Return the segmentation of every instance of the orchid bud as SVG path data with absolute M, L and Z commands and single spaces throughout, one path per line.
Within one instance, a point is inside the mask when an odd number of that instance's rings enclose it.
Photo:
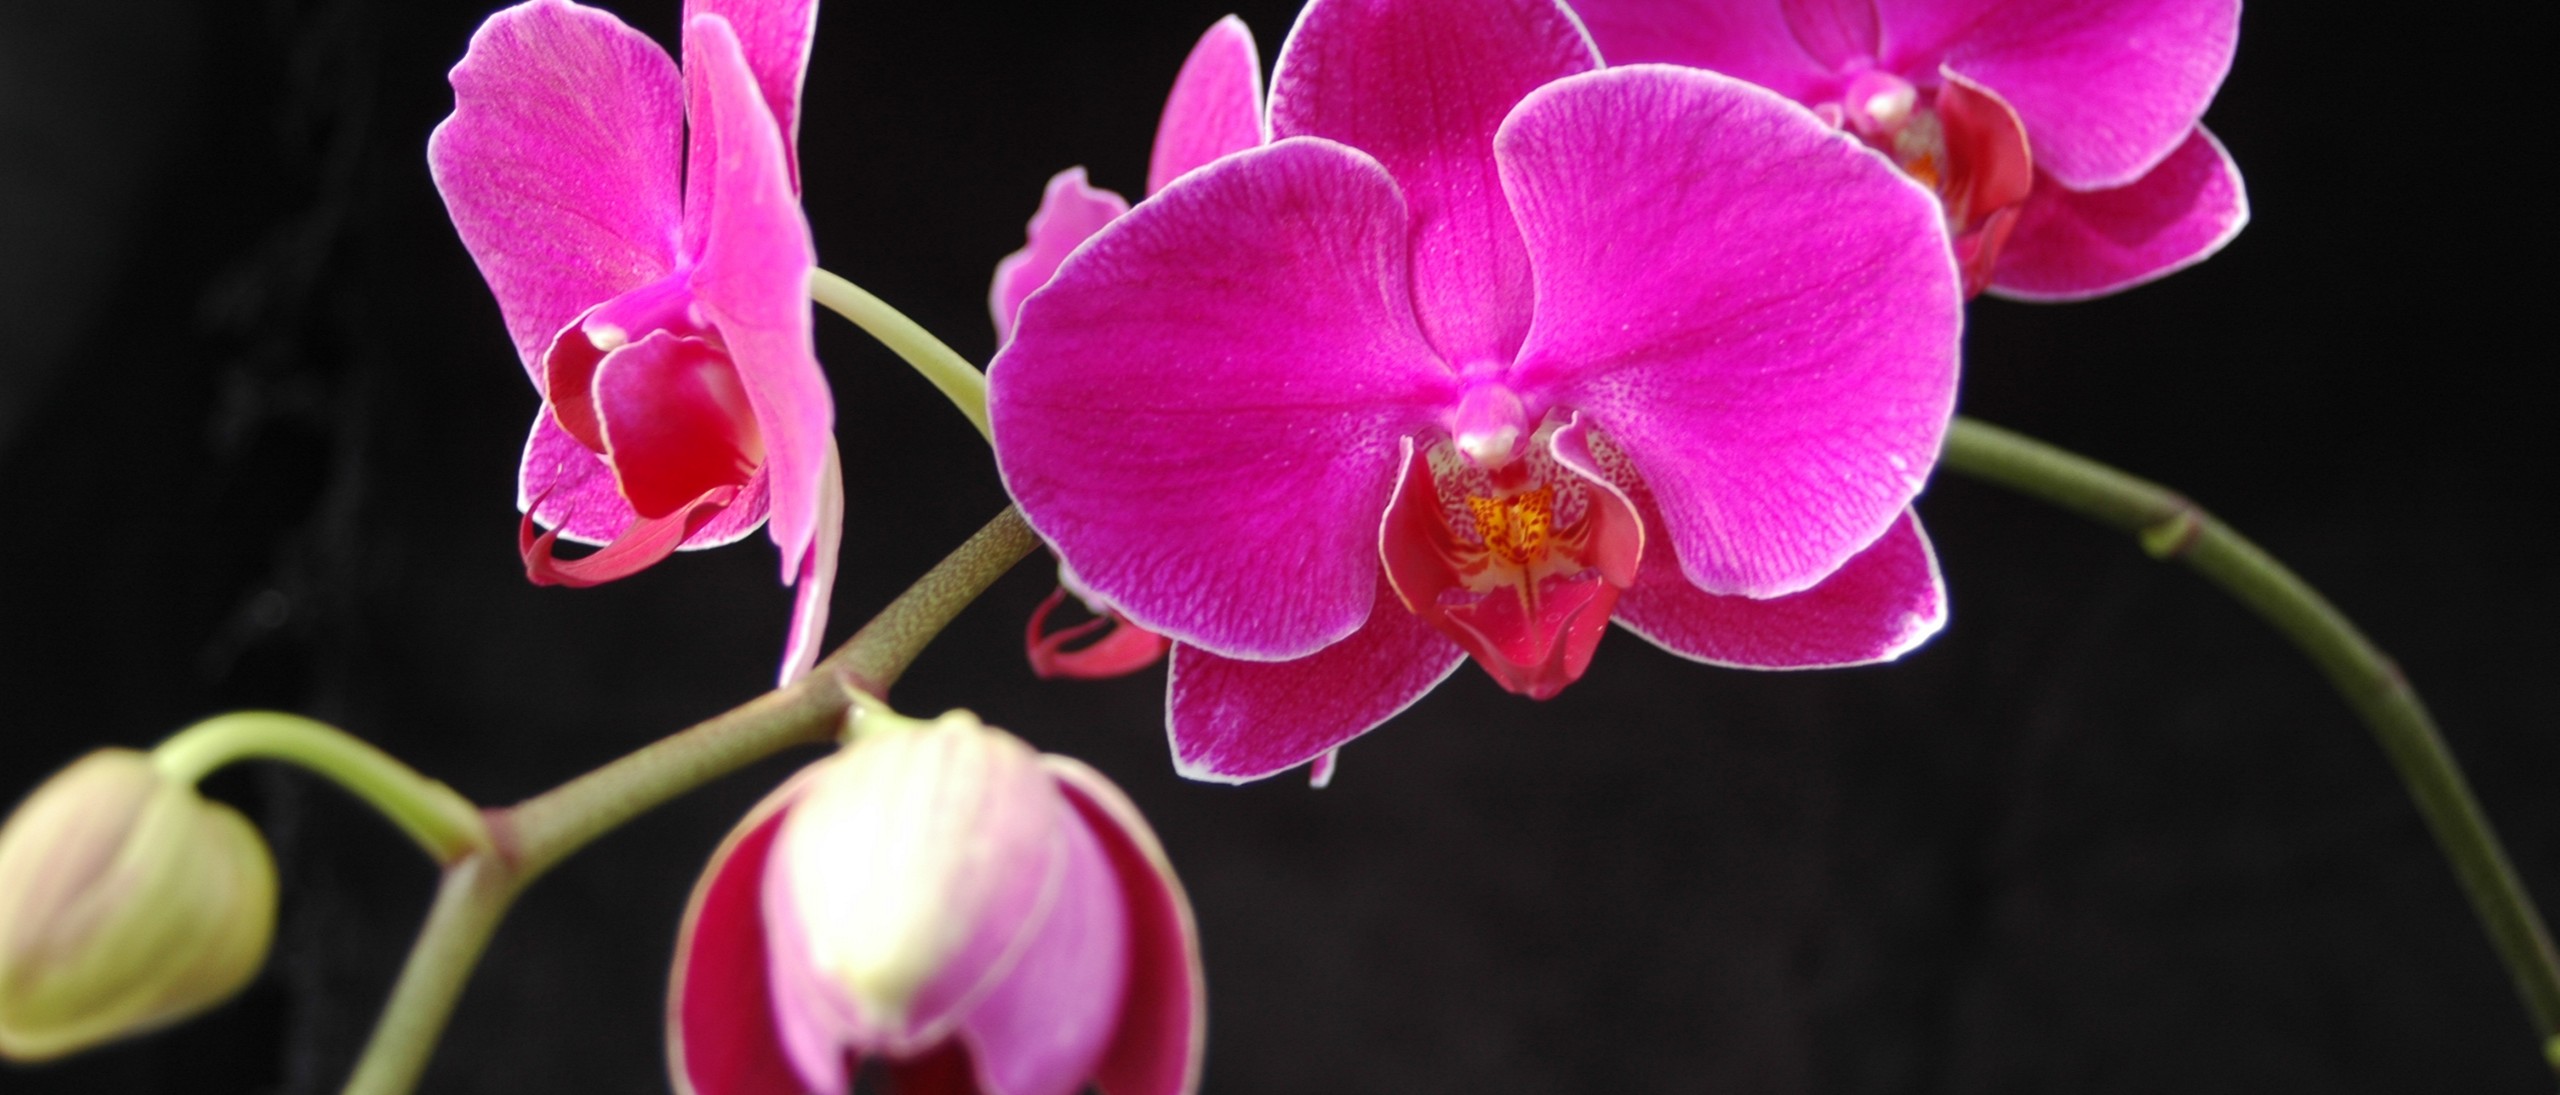
M 971 1076 L 969 1090 L 1010 1095 L 1071 1095 L 1093 1084 L 1110 1095 L 1180 1095 L 1197 1083 L 1201 993 L 1190 912 L 1151 834 L 1115 787 L 1078 763 L 1044 755 L 963 711 L 926 723 L 892 720 L 794 779 L 751 814 L 714 859 L 688 912 L 671 1001 L 672 1045 L 678 1090 L 707 1095 L 783 1086 L 842 1095 L 863 1060 L 877 1060 L 900 1082 Z
M 82 758 L 37 788 L 0 829 L 0 1055 L 23 1062 L 49 1059 L 173 1023 L 228 998 L 256 974 L 271 941 L 277 897 L 276 868 L 258 831 L 233 808 L 202 798 L 190 784 L 168 778 L 145 753 L 104 748 Z

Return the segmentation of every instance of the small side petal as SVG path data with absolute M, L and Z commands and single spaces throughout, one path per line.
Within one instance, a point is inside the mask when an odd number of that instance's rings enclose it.
M 696 15 L 710 14 L 722 17 L 733 30 L 755 82 L 781 133 L 797 190 L 796 139 L 798 108 L 817 16 L 818 0 L 686 0 L 683 10 L 684 25 L 691 26 Z
M 791 183 L 780 132 L 753 81 L 735 36 L 720 17 L 705 14 L 688 24 L 686 69 L 692 92 L 694 159 L 686 194 L 688 225 L 701 208 L 701 235 L 688 241 L 697 260 L 691 283 L 697 300 L 721 334 L 754 409 L 766 451 L 773 538 L 780 550 L 782 580 L 796 580 L 815 536 L 833 409 L 827 381 L 814 355 L 808 276 L 815 263 L 809 230 Z
M 676 264 L 683 98 L 677 68 L 661 47 L 606 12 L 561 0 L 534 0 L 493 14 L 474 35 L 469 51 L 451 73 L 456 108 L 428 139 L 428 165 L 458 232 L 493 291 L 524 365 L 533 374 L 555 335 L 586 310 L 623 292 L 665 276 Z
M 638 516 L 620 495 L 611 471 L 596 454 L 565 433 L 547 409 L 538 414 L 521 458 L 517 507 L 566 542 L 598 546 L 612 542 L 623 534 Z M 731 543 L 750 535 L 763 523 L 770 503 L 764 475 L 752 478 L 724 510 L 686 538 L 678 550 L 694 550 Z
M 1571 78 L 1535 92 L 1514 114 L 1497 143 L 1536 269 L 1539 314 L 1513 383 L 1525 398 L 1581 410 L 1628 459 L 1662 505 L 1665 537 L 1692 582 L 1711 593 L 1769 597 L 1806 589 L 1886 532 L 1926 479 L 1953 409 L 1962 314 L 1957 279 L 1938 201 L 1879 157 L 1793 103 L 1735 79 L 1696 70 L 1646 64 Z
M 1229 14 L 1206 31 L 1187 57 L 1168 96 L 1151 151 L 1146 193 L 1152 195 L 1180 176 L 1225 155 L 1265 143 L 1261 97 L 1262 76 L 1258 51 L 1249 29 L 1240 18 Z
M 1809 590 L 1765 600 L 1707 594 L 1687 582 L 1675 565 L 1647 558 L 1638 582 L 1619 598 L 1617 613 L 1619 624 L 1669 652 L 1710 664 L 1757 669 L 1797 669 L 1857 665 L 1894 660 L 1941 630 L 1946 618 L 1946 600 L 1935 556 L 1915 517 L 1907 511 L 1887 534 Z
M 1836 68 L 1810 53 L 1791 25 L 1785 6 L 1772 0 L 1577 0 L 1573 5 L 1609 64 L 1668 63 L 1713 70 L 1763 86 L 1802 103 L 1837 101 L 1845 82 Z
M 1993 90 L 2014 106 L 2029 128 L 2037 166 L 2075 189 L 2122 187 L 2177 150 L 2211 101 L 2230 68 L 2236 46 L 2241 0 L 2055 0 L 2030 4 L 2007 0 L 1877 0 L 1886 39 L 1885 66 L 1914 75 L 1933 73 L 1941 62 Z
M 1027 225 L 1025 246 L 1000 260 L 991 285 L 989 305 L 999 345 L 1009 341 L 1022 301 L 1052 278 L 1059 264 L 1083 241 L 1129 210 L 1128 202 L 1117 193 L 1089 185 L 1084 167 L 1076 166 L 1054 175 L 1046 184 L 1042 201 Z
M 1045 754 L 1042 759 L 1078 816 L 1096 834 L 1117 877 L 1128 919 L 1129 973 L 1118 1031 L 1092 1076 L 1104 1095 L 1188 1095 L 1198 1087 L 1205 1051 L 1206 999 L 1196 921 L 1185 893 L 1154 833 L 1125 794 L 1096 771 L 1069 758 Z
M 813 550 L 803 560 L 778 686 L 788 686 L 812 670 L 823 648 L 825 627 L 831 608 L 832 591 L 838 567 L 844 515 L 844 491 L 839 453 L 832 437 L 828 440 Z
M 1493 148 L 1493 136 L 1515 103 L 1542 83 L 1599 67 L 1599 56 L 1571 12 L 1555 0 L 1316 0 L 1306 6 L 1283 48 L 1274 75 L 1270 112 L 1274 137 L 1319 136 L 1342 142 L 1375 157 L 1393 175 L 1411 211 L 1412 296 L 1424 331 L 1451 365 L 1508 361 L 1519 346 L 1532 312 L 1527 256 L 1502 194 Z
M 1298 658 L 1352 633 L 1369 613 L 1377 580 L 1375 525 L 1393 481 L 1398 439 L 1426 425 L 1455 382 L 1422 341 L 1404 296 L 1404 213 L 1393 184 L 1373 160 L 1331 142 L 1298 139 L 1240 153 L 1189 175 L 1093 237 L 1023 309 L 1014 337 L 989 366 L 989 408 L 1000 470 L 1026 517 L 1095 593 L 1147 629 L 1243 658 Z
M 767 940 L 761 909 L 761 878 L 783 815 L 805 779 L 804 773 L 767 797 L 728 835 L 697 881 L 682 920 L 669 987 L 666 1043 L 673 1086 L 682 1095 L 799 1095 L 806 1090 L 789 1064 L 778 1037 L 767 976 Z
M 665 515 L 635 519 L 617 538 L 594 553 L 573 560 L 555 557 L 557 532 L 537 533 L 530 513 L 519 524 L 519 549 L 529 580 L 536 584 L 585 588 L 624 578 L 655 565 L 676 551 L 687 538 L 720 515 L 737 495 L 737 487 L 718 485 Z
M 2155 280 L 2213 256 L 2243 229 L 2251 216 L 2240 172 L 2218 140 L 2199 125 L 2176 153 L 2133 183 L 2111 190 L 2073 191 L 2049 177 L 2039 177 L 1995 266 L 1991 292 L 1998 296 L 2029 301 L 2069 301 L 2101 296 Z
M 1411 706 L 1466 661 L 1466 653 L 1454 642 L 1404 608 L 1390 585 L 1380 576 L 1367 625 L 1349 637 L 1303 658 L 1276 662 L 1240 661 L 1183 643 L 1175 646 L 1168 680 L 1168 721 L 1177 772 L 1189 779 L 1236 784 L 1264 778 L 1318 759 Z

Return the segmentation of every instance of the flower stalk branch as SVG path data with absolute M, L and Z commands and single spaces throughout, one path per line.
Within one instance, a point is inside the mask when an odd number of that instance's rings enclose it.
M 2327 600 L 2265 551 L 2182 496 L 2166 488 L 2001 428 L 1959 417 L 1948 437 L 1941 466 L 2041 499 L 2136 536 L 2154 558 L 2183 562 L 2216 583 L 2288 637 L 2312 659 L 2373 731 L 2449 860 L 2511 977 L 2546 1047 L 2560 1046 L 2560 964 L 2546 925 L 2428 712 L 2396 665 Z M 2560 1071 L 2560 1054 L 2546 1053 Z
M 153 751 L 153 761 L 168 778 L 189 785 L 234 762 L 256 758 L 298 765 L 339 785 L 396 825 L 439 864 L 448 865 L 491 845 L 479 808 L 443 783 L 424 776 L 379 749 L 336 728 L 308 718 L 278 712 L 252 711 L 231 713 L 204 720 L 170 737 Z
M 811 269 L 810 293 L 813 300 L 863 329 L 906 362 L 934 386 L 991 443 L 992 436 L 987 409 L 986 379 L 982 372 L 913 320 L 854 283 L 823 269 Z
M 474 965 L 516 896 L 537 877 L 589 843 L 656 806 L 791 746 L 824 742 L 835 736 L 857 696 L 880 697 L 951 621 L 1039 543 L 1017 511 L 1009 508 L 906 590 L 804 679 L 666 738 L 511 808 L 488 811 L 489 846 L 451 863 L 433 906 L 345 1092 L 349 1095 L 399 1095 L 414 1089 Z

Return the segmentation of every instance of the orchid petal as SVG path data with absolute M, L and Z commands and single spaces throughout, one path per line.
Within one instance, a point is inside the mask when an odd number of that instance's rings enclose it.
M 692 283 L 697 302 L 723 339 L 750 401 L 764 442 L 772 504 L 771 535 L 780 550 L 783 581 L 796 580 L 815 538 L 833 411 L 828 385 L 814 354 L 808 275 L 816 263 L 807 224 L 792 188 L 780 133 L 754 84 L 736 38 L 723 18 L 704 14 L 688 24 L 686 69 L 693 101 L 693 171 L 686 180 L 688 228 L 701 211 Z
M 1835 71 L 1853 68 L 1864 62 L 1873 62 L 1881 40 L 1874 0 L 1778 0 L 1785 23 L 1810 56 Z
M 818 0 L 686 0 L 683 9 L 684 26 L 691 26 L 696 15 L 710 14 L 723 18 L 733 30 L 760 93 L 781 134 L 796 193 L 797 187 L 796 135 L 799 103 L 817 16 Z
M 712 488 L 740 484 L 754 471 L 763 455 L 747 400 L 727 359 L 706 342 L 658 331 L 607 354 L 595 373 L 594 394 L 608 459 L 625 496 L 641 517 L 664 517 Z
M 1056 821 L 1062 841 L 1062 879 L 1017 961 L 996 985 L 970 1009 L 961 1025 L 984 1095 L 1078 1095 L 1115 1035 L 1130 972 L 1131 930 L 1121 882 L 1096 833 L 1062 802 Z
M 1712 72 L 1651 65 L 1613 69 L 1549 84 L 1522 103 L 1498 138 L 1505 179 L 1532 252 L 1540 311 L 1514 379 L 1523 397 L 1579 408 L 1626 457 L 1663 506 L 1663 529 L 1689 580 L 1710 593 L 1771 597 L 1808 588 L 1885 532 L 1925 481 L 1952 412 L 1962 309 L 1938 201 L 1878 156 L 1779 96 Z
M 1205 1052 L 1206 999 L 1196 923 L 1190 904 L 1158 840 L 1137 809 L 1116 786 L 1080 761 L 1046 754 L 1041 758 L 1082 822 L 1097 835 L 1117 877 L 1128 919 L 1129 971 L 1117 1034 L 1092 1074 L 1103 1095 L 1186 1095 L 1197 1088 Z
M 1041 204 L 1027 225 L 1025 246 L 1000 260 L 991 286 L 989 305 L 999 345 L 1009 341 L 1022 301 L 1048 281 L 1062 261 L 1087 238 L 1129 210 L 1128 202 L 1115 192 L 1089 185 L 1084 167 L 1078 166 L 1057 173 L 1047 182 Z
M 1310 786 L 1315 789 L 1322 789 L 1328 786 L 1333 778 L 1338 760 L 1338 749 L 1326 751 L 1310 763 Z
M 1618 600 L 1617 619 L 1622 626 L 1669 652 L 1698 661 L 1739 668 L 1786 669 L 1846 666 L 1894 660 L 1940 631 L 1946 619 L 1946 600 L 1935 556 L 1915 517 L 1908 510 L 1885 535 L 1809 590 L 1765 600 L 1708 594 L 1691 585 L 1671 562 L 1647 558 L 1637 582 Z
M 806 1090 L 788 1063 L 777 1033 L 768 976 L 767 937 L 761 909 L 761 878 L 783 816 L 807 778 L 807 769 L 760 802 L 726 837 L 697 882 L 682 919 L 671 976 L 666 1019 L 670 1074 L 679 1095 L 799 1095 Z
M 626 577 L 657 564 L 678 549 L 680 544 L 715 518 L 733 501 L 739 490 L 732 485 L 715 486 L 663 516 L 637 518 L 609 544 L 589 555 L 575 559 L 558 559 L 551 553 L 559 537 L 556 531 L 536 534 L 534 518 L 529 512 L 519 524 L 519 548 L 529 580 L 535 584 L 585 588 Z
M 793 614 L 787 638 L 778 687 L 789 686 L 813 669 L 823 645 L 825 627 L 831 608 L 831 596 L 838 568 L 844 516 L 844 490 L 839 453 L 832 436 L 828 439 L 813 549 L 804 559 L 802 571 L 798 576 Z
M 1824 102 L 1840 99 L 1845 82 L 1839 70 L 1809 52 L 1782 4 L 1765 0 L 1575 0 L 1573 7 L 1587 25 L 1600 50 L 1612 65 L 1652 62 L 1670 63 L 1710 69 L 1763 86 L 1803 103 Z
M 565 433 L 547 410 L 539 414 L 528 437 L 520 468 L 517 508 L 553 531 L 561 541 L 600 546 L 618 539 L 638 516 L 621 496 L 611 471 L 601 458 Z M 683 540 L 678 551 L 720 546 L 744 538 L 763 523 L 770 503 L 765 476 L 761 471 L 746 483 L 729 505 Z
M 1262 77 L 1258 50 L 1249 29 L 1238 16 L 1227 15 L 1214 24 L 1195 45 L 1182 66 L 1166 102 L 1151 151 L 1146 193 L 1152 195 L 1180 176 L 1225 155 L 1266 143 L 1261 102 Z
M 1914 76 L 1933 73 L 1942 62 L 1995 91 L 2013 105 L 2032 133 L 2036 166 L 2077 190 L 2128 185 L 2179 148 L 2219 88 L 2233 61 L 2241 0 L 2053 0 L 2031 4 L 2014 0 L 1876 0 L 1885 31 L 1884 65 Z
M 1405 215 L 1391 178 L 1369 157 L 1328 141 L 1297 139 L 1237 154 L 1188 175 L 1087 242 L 1024 307 L 1014 338 L 989 366 L 989 408 L 1000 470 L 1026 517 L 1095 592 L 1145 628 L 1240 658 L 1298 658 L 1353 633 L 1369 614 L 1378 578 L 1374 526 L 1392 484 L 1397 439 L 1426 425 L 1455 382 L 1423 342 L 1404 295 Z
M 1187 778 L 1241 784 L 1317 760 L 1411 706 L 1466 660 L 1466 653 L 1454 642 L 1404 608 L 1393 588 L 1380 576 L 1367 625 L 1344 640 L 1296 660 L 1272 662 L 1237 661 L 1185 643 L 1175 646 L 1168 680 L 1168 721 L 1177 772 Z
M 475 33 L 469 52 L 451 72 L 456 108 L 428 140 L 429 166 L 459 234 L 493 291 L 524 366 L 540 385 L 539 365 L 554 336 L 589 308 L 636 286 L 663 278 L 676 264 L 683 97 L 677 68 L 661 47 L 604 11 L 558 0 L 534 0 L 493 14 Z
M 1050 634 L 1041 633 L 1050 614 L 1064 601 L 1068 590 L 1062 585 L 1041 602 L 1025 625 L 1026 656 L 1036 676 L 1045 679 L 1106 679 L 1138 672 L 1165 656 L 1171 641 L 1132 623 L 1112 611 Z M 1069 649 L 1070 644 L 1101 631 L 1101 637 L 1081 648 Z
M 1991 291 L 1998 296 L 2030 301 L 2068 301 L 2103 295 L 2142 284 L 2195 264 L 2219 251 L 2249 222 L 2250 210 L 2240 173 L 2219 140 L 2199 125 L 2176 153 L 2134 182 L 2111 190 L 2075 191 L 2040 176 L 1995 267 Z
M 1432 345 L 1454 366 L 1510 361 L 1529 325 L 1532 308 L 1527 254 L 1502 193 L 1494 157 L 1494 134 L 1513 105 L 1542 83 L 1599 67 L 1599 57 L 1571 12 L 1555 0 L 1315 0 L 1305 8 L 1281 51 L 1271 89 L 1271 127 L 1274 137 L 1320 136 L 1356 147 L 1382 162 L 1401 190 L 1411 214 L 1411 280 L 1414 309 Z

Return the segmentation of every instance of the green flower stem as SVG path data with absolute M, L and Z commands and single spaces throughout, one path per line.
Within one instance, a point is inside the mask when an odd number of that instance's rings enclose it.
M 812 268 L 810 290 L 813 300 L 862 328 L 930 381 L 991 443 L 992 437 L 987 414 L 986 378 L 981 371 L 911 319 L 853 283 L 826 270 Z
M 2230 593 L 2293 641 L 2313 660 L 2370 728 L 2394 765 L 2451 864 L 2522 997 L 2556 1070 L 2560 1070 L 2560 965 L 2548 930 L 2430 716 L 2399 669 L 2329 602 L 2281 563 L 2210 514 L 2173 491 L 2004 429 L 1960 417 L 1947 438 L 1942 466 L 2041 499 L 2136 536 L 2154 558 L 2181 561 Z
M 442 783 L 424 776 L 382 751 L 334 727 L 304 717 L 276 712 L 252 711 L 222 715 L 198 723 L 170 737 L 152 752 L 155 763 L 168 778 L 191 785 L 223 767 L 240 760 L 261 759 L 291 763 L 331 780 L 389 819 L 440 864 L 452 864 L 470 853 L 489 847 L 490 837 L 479 807 Z
M 492 847 L 449 866 L 442 888 L 345 1092 L 349 1095 L 401 1095 L 414 1089 L 477 959 L 514 898 L 537 877 L 588 843 L 660 804 L 791 746 L 834 739 L 858 696 L 881 697 L 944 628 L 1039 542 L 1017 511 L 1008 508 L 882 610 L 851 639 L 797 682 L 666 738 L 512 808 L 488 812 Z

